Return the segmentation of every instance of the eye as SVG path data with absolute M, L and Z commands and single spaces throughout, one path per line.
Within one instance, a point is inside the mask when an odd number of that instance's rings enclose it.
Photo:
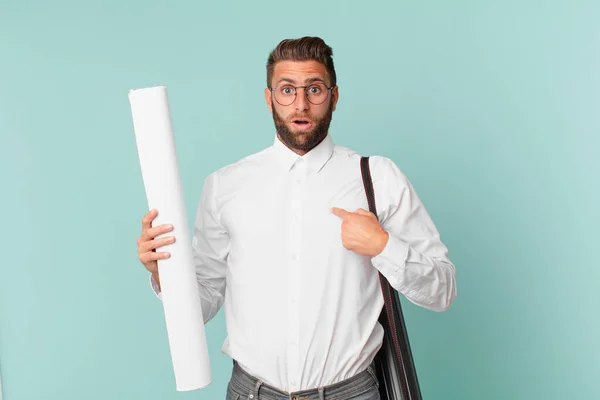
M 310 86 L 309 89 L 308 89 L 311 94 L 317 94 L 321 93 L 322 90 L 321 87 L 317 85 L 318 86 Z
M 285 95 L 290 95 L 294 94 L 294 88 L 291 86 L 284 86 L 280 88 L 280 92 Z

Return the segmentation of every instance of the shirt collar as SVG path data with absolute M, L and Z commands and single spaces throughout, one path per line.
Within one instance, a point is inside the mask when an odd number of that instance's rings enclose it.
M 331 157 L 334 149 L 334 143 L 329 133 L 320 144 L 315 147 L 303 156 L 300 156 L 294 152 L 281 142 L 278 136 L 276 135 L 273 146 L 276 158 L 285 170 L 289 171 L 296 162 L 300 159 L 304 159 L 308 166 L 316 172 L 319 172 Z

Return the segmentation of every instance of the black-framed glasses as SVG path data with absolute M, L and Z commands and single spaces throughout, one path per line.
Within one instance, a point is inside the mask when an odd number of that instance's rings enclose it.
M 307 99 L 311 104 L 318 105 L 322 104 L 327 100 L 329 93 L 335 86 L 327 87 L 323 82 L 316 82 L 306 86 L 296 86 L 282 82 L 273 88 L 269 88 L 275 99 L 280 105 L 285 106 L 291 105 L 295 100 L 297 95 L 298 89 L 303 88 Z

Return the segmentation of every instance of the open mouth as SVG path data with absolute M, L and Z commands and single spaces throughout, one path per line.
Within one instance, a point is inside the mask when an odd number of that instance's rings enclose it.
M 310 120 L 303 118 L 297 118 L 292 120 L 292 125 L 298 129 L 303 130 L 309 129 L 312 125 L 312 123 Z

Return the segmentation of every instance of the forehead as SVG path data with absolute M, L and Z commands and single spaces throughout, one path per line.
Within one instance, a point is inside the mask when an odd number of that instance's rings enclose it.
M 307 61 L 290 61 L 287 60 L 283 61 L 277 62 L 273 71 L 272 81 L 275 83 L 283 79 L 289 80 L 299 84 L 316 78 L 321 79 L 327 82 L 328 80 L 328 76 L 326 68 L 323 64 L 313 60 Z

